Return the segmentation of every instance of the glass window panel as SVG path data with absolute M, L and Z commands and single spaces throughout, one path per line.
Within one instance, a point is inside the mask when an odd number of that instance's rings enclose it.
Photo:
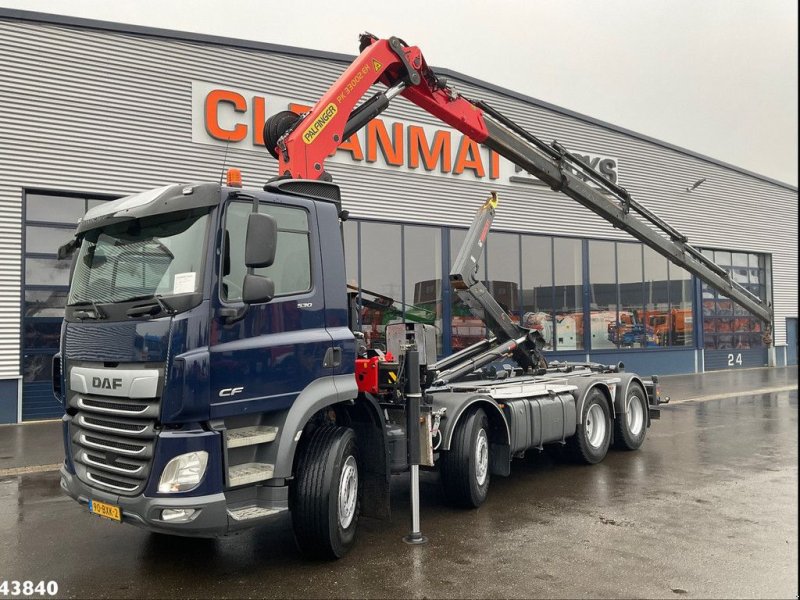
M 555 331 L 556 345 L 556 350 L 575 350 L 583 348 L 582 275 L 582 241 L 577 239 L 554 238 L 554 266 L 556 321 Z
M 640 345 L 649 346 L 664 344 L 668 325 L 669 313 L 669 288 L 668 259 L 645 245 L 644 252 L 645 286 L 645 313 L 643 321 L 645 326 L 643 334 L 640 340 Z M 658 327 L 661 334 L 656 340 L 655 332 Z
M 744 266 L 744 267 L 748 266 L 748 255 L 743 253 L 732 253 L 732 266 Z
M 86 211 L 86 202 L 85 198 L 79 198 L 51 195 L 45 195 L 29 193 L 25 196 L 26 204 L 26 221 L 39 221 L 70 224 L 74 226 Z
M 276 218 L 278 225 L 278 237 L 274 264 L 269 267 L 255 269 L 255 274 L 270 277 L 274 283 L 276 296 L 305 292 L 311 288 L 311 268 L 309 238 L 307 231 L 308 216 L 305 210 L 297 208 L 262 206 L 258 209 Z M 221 292 L 223 299 L 230 301 L 238 301 L 241 297 L 243 282 L 247 269 L 244 263 L 245 242 L 248 217 L 252 210 L 251 204 L 243 202 L 232 202 L 227 210 L 226 223 L 226 258 L 223 262 L 224 269 Z
M 484 339 L 487 333 L 483 320 L 474 316 L 467 305 L 462 302 L 454 290 L 452 294 L 451 319 L 451 343 L 452 351 L 455 352 Z M 460 229 L 450 229 L 450 265 L 451 269 L 468 231 Z M 481 259 L 477 276 L 484 281 L 486 273 L 485 261 Z
M 68 291 L 65 289 L 61 290 L 25 290 L 25 300 L 24 317 L 63 317 Z
M 653 331 L 658 344 L 675 346 L 693 346 L 693 301 L 692 278 L 691 274 L 682 268 L 670 263 L 669 267 L 670 289 L 669 293 L 670 303 L 670 311 L 666 325 L 666 331 L 662 330 Z
M 69 285 L 69 279 L 71 263 L 70 259 L 59 260 L 55 258 L 25 258 L 25 281 L 26 285 L 34 285 L 65 286 Z
M 441 354 L 442 340 L 441 302 L 442 298 L 441 245 L 441 232 L 439 228 L 410 226 L 403 226 L 404 242 L 404 259 L 405 271 L 404 275 L 405 317 L 407 321 L 429 324 L 436 326 L 437 353 Z
M 59 347 L 59 342 L 61 325 L 61 321 L 57 321 L 40 319 L 26 319 L 24 323 L 23 336 L 23 344 L 26 349 L 52 349 L 55 353 Z
M 539 331 L 545 339 L 545 350 L 552 350 L 554 339 L 553 310 L 552 238 L 536 236 L 522 236 L 522 300 L 523 326 Z
M 311 267 L 309 234 L 305 233 L 281 231 L 279 230 L 277 239 L 275 261 L 270 267 L 257 268 L 253 271 L 257 275 L 271 278 L 274 283 L 275 295 L 279 296 L 308 292 L 311 288 Z
M 58 248 L 68 242 L 74 237 L 75 231 L 73 228 L 62 228 L 35 226 L 26 226 L 26 230 L 25 249 L 26 253 L 34 253 L 57 254 Z
M 622 348 L 642 347 L 645 342 L 645 327 L 643 321 L 643 276 L 642 245 L 638 243 L 617 243 L 617 272 L 620 296 L 618 321 L 609 332 L 610 338 Z
M 728 267 L 732 265 L 731 253 L 727 251 L 722 251 L 718 250 L 714 252 L 714 261 L 720 266 L 724 267 Z
M 358 223 L 354 221 L 347 221 L 343 223 L 343 230 L 345 261 L 347 284 L 353 286 L 358 287 Z
M 269 203 L 270 204 L 260 203 L 258 212 L 270 215 L 276 219 L 280 230 L 290 230 L 307 232 L 309 228 L 308 223 L 308 213 L 303 209 L 281 206 Z
M 362 328 L 368 346 L 385 345 L 385 326 L 390 323 L 402 322 L 402 293 L 401 262 L 395 258 L 401 256 L 401 225 L 361 222 L 361 245 L 362 299 L 364 303 L 361 314 Z M 396 257 L 387 261 L 385 257 Z
M 87 210 L 93 208 L 102 204 L 106 203 L 108 200 L 97 200 L 89 199 L 87 202 Z
M 591 349 L 604 349 L 617 348 L 611 334 L 617 319 L 617 306 L 618 298 L 616 278 L 615 242 L 589 241 L 590 319 L 591 326 L 590 339 Z
M 35 354 L 25 354 L 23 358 L 23 382 L 27 383 L 51 381 L 52 358 L 53 354 L 47 353 Z
M 487 243 L 486 251 L 487 255 L 487 272 L 489 280 L 488 288 L 496 300 L 509 314 L 515 323 L 519 323 L 519 287 L 520 273 L 519 236 L 515 234 L 490 232 Z

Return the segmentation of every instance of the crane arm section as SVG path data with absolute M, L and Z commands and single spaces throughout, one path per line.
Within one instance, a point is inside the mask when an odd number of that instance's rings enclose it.
M 727 271 L 714 263 L 687 242 L 687 238 L 632 198 L 625 189 L 607 180 L 604 176 L 556 142 L 548 144 L 534 136 L 484 102 L 470 100 L 457 93 L 430 69 L 418 47 L 407 45 L 398 38 L 379 39 L 369 33 L 361 36 L 361 53 L 306 115 L 277 115 L 268 119 L 264 132 L 265 146 L 279 160 L 279 176 L 300 179 L 325 179 L 324 162 L 349 137 L 386 109 L 393 98 L 400 95 L 475 141 L 485 145 L 542 181 L 556 191 L 563 193 L 693 274 L 731 299 L 768 324 L 772 324 L 772 307 L 733 280 Z M 378 82 L 388 87 L 359 105 L 359 100 Z

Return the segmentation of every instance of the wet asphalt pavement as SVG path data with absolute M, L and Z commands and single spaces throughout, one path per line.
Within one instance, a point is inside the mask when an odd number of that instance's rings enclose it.
M 511 478 L 493 478 L 488 502 L 476 512 L 446 507 L 434 472 L 422 474 L 422 526 L 430 541 L 425 547 L 410 547 L 401 542 L 409 520 L 408 477 L 399 475 L 393 485 L 393 519 L 389 522 L 362 519 L 358 543 L 349 555 L 336 563 L 307 562 L 295 551 L 289 522 L 219 540 L 199 540 L 165 537 L 90 516 L 85 509 L 61 494 L 56 471 L 0 477 L 0 580 L 57 581 L 60 597 L 788 597 L 798 594 L 798 402 L 797 390 L 665 406 L 639 452 L 612 451 L 603 463 L 592 467 L 572 465 L 547 452 L 513 462 Z

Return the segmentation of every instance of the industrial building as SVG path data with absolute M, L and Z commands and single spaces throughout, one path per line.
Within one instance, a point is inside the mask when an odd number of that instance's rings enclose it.
M 564 196 L 405 101 L 399 102 L 344 144 L 327 164 L 351 216 L 344 226 L 349 281 L 364 299 L 360 327 L 371 341 L 380 341 L 387 323 L 404 319 L 435 324 L 439 351 L 443 356 L 484 337 L 485 329 L 450 292 L 446 275 L 473 215 L 490 191 L 497 191 L 501 200 L 480 276 L 516 320 L 543 333 L 552 359 L 621 363 L 645 375 L 797 364 L 797 187 L 441 67 L 435 68 L 466 96 L 483 99 L 544 140 L 557 139 L 685 235 L 731 274 L 731 278 L 774 305 L 773 330 L 668 261 Z M 245 186 L 260 186 L 276 173 L 277 162 L 263 148 L 262 129 L 266 117 L 284 109 L 302 111 L 325 92 L 353 57 L 277 45 L 5 9 L 0 13 L 0 423 L 56 418 L 63 410 L 50 391 L 50 363 L 57 348 L 68 290 L 70 261 L 57 259 L 57 248 L 71 238 L 77 221 L 93 205 L 167 183 L 219 180 L 227 167 L 241 168 Z M 395 261 L 375 261 L 377 255 L 397 257 Z

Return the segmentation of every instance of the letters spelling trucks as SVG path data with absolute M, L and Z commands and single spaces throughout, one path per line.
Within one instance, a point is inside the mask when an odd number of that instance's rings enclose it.
M 447 499 L 466 508 L 484 503 L 492 476 L 509 476 L 513 458 L 548 444 L 565 445 L 580 462 L 597 463 L 612 445 L 633 451 L 642 445 L 651 419 L 658 416 L 659 393 L 656 378 L 643 379 L 617 365 L 546 363 L 540 332 L 516 324 L 484 287 L 476 270 L 498 202 L 494 195 L 480 207 L 449 276 L 453 289 L 488 327 L 489 337 L 438 360 L 432 325 L 422 322 L 387 325 L 388 353 L 365 345 L 346 286 L 339 191 L 324 171 L 324 160 L 335 148 L 401 95 L 622 228 L 766 320 L 771 313 L 675 231 L 633 200 L 627 192 L 556 143 L 548 146 L 482 102 L 472 102 L 454 91 L 427 66 L 418 48 L 363 34 L 360 55 L 307 114 L 279 113 L 265 123 L 265 146 L 278 159 L 280 175 L 258 190 L 210 183 L 169 185 L 101 205 L 88 211 L 62 254 L 76 253 L 60 348 L 53 362 L 54 393 L 64 404 L 63 434 L 66 456 L 61 472 L 61 488 L 94 514 L 160 532 L 188 536 L 217 536 L 258 525 L 289 511 L 300 550 L 310 555 L 341 557 L 354 542 L 359 515 L 388 518 L 391 474 L 411 473 L 412 515 L 410 543 L 424 542 L 419 523 L 419 466 L 438 467 Z M 377 81 L 388 87 L 356 108 L 357 101 Z

